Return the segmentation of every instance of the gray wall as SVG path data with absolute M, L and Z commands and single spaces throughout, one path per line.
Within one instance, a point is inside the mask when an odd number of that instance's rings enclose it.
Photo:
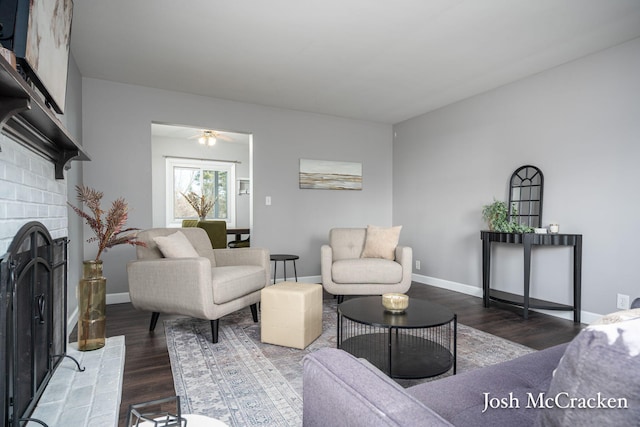
M 68 233 L 69 243 L 68 250 L 69 268 L 68 272 L 67 309 L 68 316 L 74 317 L 77 309 L 77 299 L 76 290 L 77 284 L 82 275 L 83 247 L 83 224 L 81 220 L 72 210 L 68 208 Z M 78 143 L 82 143 L 82 77 L 74 58 L 70 54 L 67 87 L 67 93 L 65 103 L 65 115 L 58 116 L 69 132 Z M 75 186 L 82 183 L 83 162 L 72 161 L 70 170 L 66 171 L 67 193 L 68 201 L 75 203 Z
M 421 260 L 421 271 L 413 271 L 425 281 L 477 294 L 481 287 L 481 253 L 480 230 L 487 228 L 481 218 L 481 208 L 495 198 L 507 201 L 508 181 L 512 172 L 521 165 L 532 164 L 541 168 L 545 177 L 543 224 L 560 223 L 560 232 L 584 234 L 582 310 L 600 314 L 614 311 L 617 292 L 639 298 L 640 288 L 635 264 L 640 260 L 640 250 L 633 240 L 640 233 L 640 202 L 637 189 L 640 144 L 640 38 L 396 125 L 393 158 L 394 223 L 404 225 L 403 234 L 414 249 L 414 259 Z M 568 248 L 546 248 L 533 251 L 532 296 L 570 303 L 571 253 Z M 492 282 L 494 287 L 522 292 L 522 249 L 502 245 L 493 251 Z
M 392 205 L 392 142 L 390 125 L 368 122 L 253 105 L 85 78 L 83 82 L 83 142 L 93 160 L 84 167 L 84 183 L 105 192 L 106 202 L 123 195 L 130 205 L 129 225 L 142 228 L 152 227 L 152 197 L 151 122 L 170 123 L 253 134 L 253 216 L 252 245 L 266 247 L 273 253 L 292 253 L 300 255 L 298 276 L 320 275 L 320 245 L 326 241 L 329 228 L 337 226 L 391 225 Z M 363 191 L 302 190 L 298 189 L 298 163 L 300 158 L 339 160 L 363 163 Z M 111 249 L 104 257 L 109 294 L 127 293 L 126 262 L 135 257 L 134 248 L 122 246 Z M 85 258 L 93 256 L 96 248 L 85 244 Z M 272 196 L 272 206 L 265 206 L 265 196 Z

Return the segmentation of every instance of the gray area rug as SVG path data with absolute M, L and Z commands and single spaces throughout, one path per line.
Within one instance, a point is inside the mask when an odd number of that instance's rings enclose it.
M 336 347 L 336 299 L 324 300 L 323 323 L 323 334 L 304 350 L 260 343 L 260 325 L 253 322 L 248 308 L 220 319 L 219 343 L 211 344 L 210 321 L 190 318 L 183 318 L 164 322 L 176 393 L 181 396 L 182 412 L 205 415 L 224 421 L 231 426 L 302 426 L 302 360 L 305 355 L 324 347 Z M 457 369 L 458 373 L 508 360 L 535 351 L 526 347 L 458 323 L 458 354 Z M 405 380 L 398 382 L 405 387 L 425 380 Z M 446 373 L 431 380 L 452 374 Z

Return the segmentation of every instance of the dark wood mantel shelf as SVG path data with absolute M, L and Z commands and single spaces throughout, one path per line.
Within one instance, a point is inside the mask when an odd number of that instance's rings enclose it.
M 91 160 L 82 148 L 69 133 L 65 127 L 39 96 L 10 65 L 4 58 L 0 57 L 0 125 L 2 132 L 53 162 L 55 166 L 55 179 L 64 179 L 64 169 L 71 160 Z

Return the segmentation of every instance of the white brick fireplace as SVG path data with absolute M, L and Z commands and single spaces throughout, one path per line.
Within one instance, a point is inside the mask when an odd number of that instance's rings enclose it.
M 53 163 L 1 133 L 0 141 L 0 254 L 4 254 L 20 227 L 30 221 L 38 221 L 44 224 L 54 238 L 67 236 L 68 212 L 66 203 L 67 199 L 67 181 L 63 179 L 55 179 Z
M 69 344 L 66 354 L 74 356 L 86 370 L 80 373 L 71 359 L 64 359 L 51 378 L 31 417 L 45 422 L 50 426 L 76 425 L 91 426 L 117 426 L 122 387 L 124 364 L 124 337 L 107 338 L 107 346 L 102 349 L 85 353 L 77 351 L 75 343 Z M 15 236 L 23 225 L 36 220 L 47 228 L 53 239 L 68 236 L 68 210 L 67 203 L 68 179 L 55 179 L 55 163 L 2 133 L 0 137 L 0 256 L 6 253 Z M 74 325 L 77 317 L 74 313 L 68 321 L 68 333 Z M 69 281 L 68 285 L 72 290 L 76 285 Z M 38 423 L 31 422 L 26 425 L 35 427 Z

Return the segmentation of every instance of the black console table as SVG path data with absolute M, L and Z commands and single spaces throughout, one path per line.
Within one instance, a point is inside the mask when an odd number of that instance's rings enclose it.
M 539 309 L 565 311 L 573 311 L 574 323 L 580 323 L 582 244 L 582 234 L 561 234 L 507 233 L 487 231 L 481 231 L 482 249 L 482 263 L 483 299 L 485 307 L 489 307 L 490 301 L 495 301 L 520 306 L 524 308 L 523 317 L 528 318 L 528 309 Z M 533 246 L 573 246 L 573 306 L 530 298 L 531 250 Z M 524 295 L 518 295 L 490 289 L 491 246 L 492 242 L 524 245 Z

